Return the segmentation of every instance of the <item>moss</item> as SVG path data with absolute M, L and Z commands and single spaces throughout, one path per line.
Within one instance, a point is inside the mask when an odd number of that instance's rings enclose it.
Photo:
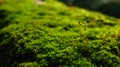
M 26 0 L 19 2 L 15 0 L 13 2 L 9 2 L 9 0 L 6 4 L 2 5 L 0 11 L 4 12 L 0 14 L 0 15 L 4 16 L 0 18 L 3 22 L 0 22 L 1 27 L 0 32 L 0 66 L 4 67 L 29 66 L 33 67 L 34 66 L 42 66 L 40 67 L 48 66 L 55 67 L 60 66 L 58 67 L 71 66 L 87 67 L 106 66 L 119 66 L 120 62 L 119 60 L 120 58 L 120 45 L 119 47 L 120 31 L 120 23 L 119 25 L 120 20 L 112 17 L 106 16 L 102 14 L 96 12 L 92 12 L 84 9 L 73 7 L 68 7 L 61 3 L 55 0 L 45 0 L 46 4 L 41 6 L 42 5 L 38 5 L 34 4 L 33 0 Z M 7 22 L 3 21 L 7 18 Z M 17 4 L 19 4 L 15 6 L 13 3 Z M 15 9 L 19 7 L 21 9 Z M 54 4 L 49 4 L 52 3 Z M 35 8 L 30 8 L 33 7 Z

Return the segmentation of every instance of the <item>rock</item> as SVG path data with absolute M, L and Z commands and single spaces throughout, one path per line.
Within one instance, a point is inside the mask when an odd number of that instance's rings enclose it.
M 44 4 L 46 3 L 41 0 L 35 0 L 36 4 L 41 5 L 46 5 Z

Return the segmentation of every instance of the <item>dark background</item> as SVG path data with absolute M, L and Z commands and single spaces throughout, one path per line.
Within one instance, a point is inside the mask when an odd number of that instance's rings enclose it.
M 90 10 L 101 12 L 107 15 L 113 16 L 119 18 L 120 18 L 120 12 L 119 14 L 120 10 L 120 0 L 58 0 L 61 1 L 70 6 L 76 6 L 82 8 L 84 8 Z

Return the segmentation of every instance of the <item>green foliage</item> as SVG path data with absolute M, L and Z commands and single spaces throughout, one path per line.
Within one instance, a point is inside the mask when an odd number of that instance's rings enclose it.
M 18 2 L 19 1 L 15 0 L 11 2 L 7 0 L 8 2 L 1 6 L 0 5 L 1 9 L 0 8 L 1 13 L 0 14 L 3 17 L 0 17 L 0 66 L 3 67 L 9 67 L 7 66 L 14 67 L 24 67 L 22 66 L 29 67 L 72 67 L 70 66 L 85 67 L 113 66 L 117 67 L 120 66 L 120 41 L 119 43 L 120 37 L 120 26 L 120 20 L 112 17 L 106 16 L 102 14 L 94 12 L 91 12 L 83 9 L 79 9 L 74 7 L 68 7 L 59 2 L 55 0 L 45 0 L 46 5 L 37 5 L 32 1 L 34 0 L 26 0 Z M 16 5 L 14 3 L 19 4 L 15 6 Z M 19 9 L 15 9 L 18 8 L 19 6 Z
M 24 63 L 21 63 L 17 66 L 21 67 L 25 67 L 23 66 L 28 67 L 41 67 L 36 63 L 38 62 L 28 62 Z

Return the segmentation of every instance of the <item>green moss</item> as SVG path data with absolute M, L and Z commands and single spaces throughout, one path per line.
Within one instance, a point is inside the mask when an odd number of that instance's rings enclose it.
M 58 67 L 56 66 L 63 67 L 76 66 L 81 67 L 85 67 L 108 66 L 119 66 L 120 62 L 120 47 L 119 43 L 120 37 L 119 30 L 120 32 L 120 20 L 112 17 L 106 16 L 102 14 L 96 12 L 92 12 L 84 9 L 73 7 L 68 7 L 61 3 L 55 0 L 45 0 L 45 5 L 37 5 L 32 1 L 34 0 L 26 0 L 18 2 L 19 1 L 15 0 L 11 2 L 7 0 L 8 2 L 0 7 L 1 7 L 0 12 L 1 10 L 0 17 L 1 15 L 0 19 L 0 66 L 5 67 L 14 67 L 19 66 L 17 67 L 25 66 L 30 67 L 39 66 L 43 67 L 45 66 Z

